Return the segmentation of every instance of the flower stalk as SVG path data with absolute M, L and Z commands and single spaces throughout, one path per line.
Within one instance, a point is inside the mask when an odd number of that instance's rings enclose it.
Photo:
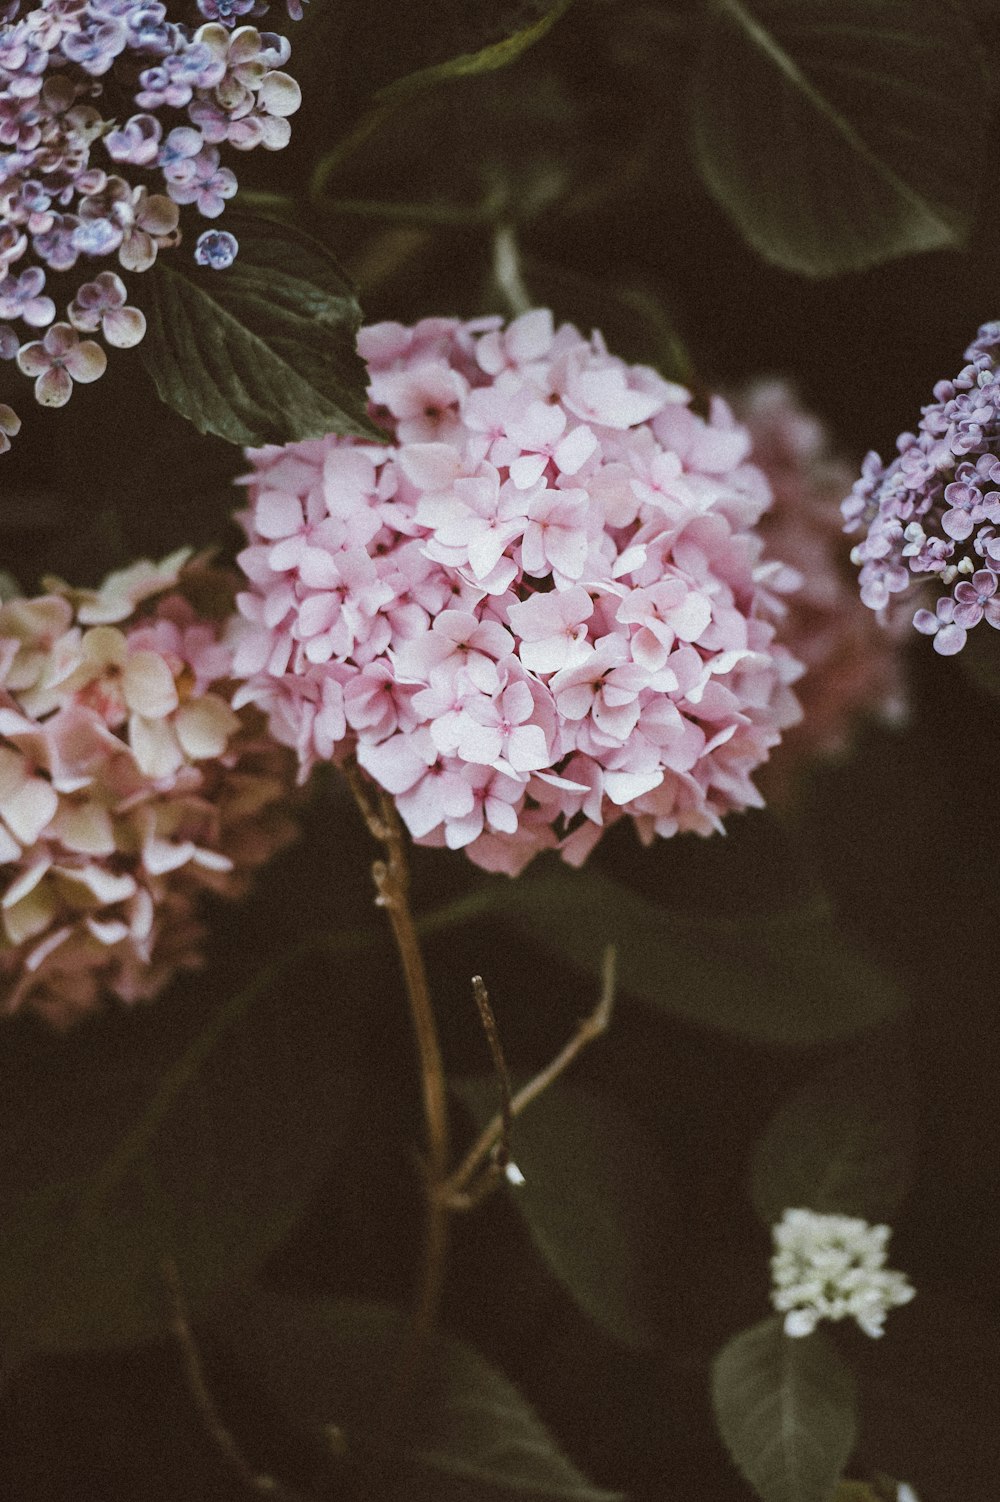
M 377 904 L 387 912 L 403 974 L 417 1051 L 423 1105 L 425 1148 L 422 1164 L 425 1202 L 424 1240 L 409 1336 L 401 1355 L 394 1395 L 397 1405 L 412 1394 L 424 1353 L 435 1329 L 443 1289 L 451 1214 L 476 1207 L 503 1178 L 510 1159 L 510 1140 L 513 1121 L 573 1063 L 585 1048 L 608 1029 L 612 1013 L 615 983 L 615 951 L 610 947 L 604 956 L 603 981 L 599 1003 L 558 1055 L 515 1095 L 511 1095 L 509 1077 L 487 991 L 481 977 L 473 977 L 473 990 L 500 1086 L 500 1109 L 455 1170 L 450 1173 L 450 1135 L 445 1070 L 418 930 L 409 901 L 410 883 L 405 831 L 389 794 L 369 783 L 355 763 L 347 762 L 343 768 L 358 807 L 373 838 L 383 847 L 385 857 L 372 863 Z
M 387 912 L 404 978 L 418 1056 L 425 1127 L 425 1153 L 423 1164 L 425 1202 L 424 1247 L 414 1306 L 410 1338 L 400 1364 L 397 1397 L 404 1397 L 412 1390 L 423 1351 L 435 1325 L 442 1291 L 448 1244 L 449 1209 L 440 1189 L 449 1175 L 450 1143 L 445 1073 L 423 957 L 409 899 L 409 871 L 404 830 L 389 795 L 367 783 L 356 768 L 350 765 L 345 769 L 354 797 L 372 835 L 382 846 L 386 855 L 371 866 L 377 904 Z

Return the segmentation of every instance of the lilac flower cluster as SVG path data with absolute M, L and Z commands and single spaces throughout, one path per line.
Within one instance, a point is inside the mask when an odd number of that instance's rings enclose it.
M 631 815 L 642 838 L 719 830 L 724 814 L 762 801 L 750 778 L 800 711 L 789 686 L 801 669 L 775 638 L 773 585 L 782 567 L 766 563 L 754 527 L 772 499 L 765 477 L 747 461 L 751 438 L 718 400 L 706 421 L 691 410 L 689 393 L 644 367 L 630 367 L 569 325 L 556 330 L 549 312 L 536 309 L 508 325 L 429 318 L 412 329 L 387 323 L 362 330 L 358 345 L 369 366 L 372 410 L 395 437 L 387 446 L 330 437 L 255 451 L 242 566 L 250 585 L 236 603 L 246 623 L 235 644 L 234 674 L 247 680 L 233 701 L 265 710 L 276 739 L 297 749 L 304 775 L 315 761 L 354 757 L 366 774 L 390 793 L 416 842 L 464 849 L 477 865 L 514 875 L 544 848 L 580 864 L 610 824 Z
M 151 268 L 159 251 L 180 241 L 180 210 L 191 205 L 204 218 L 215 219 L 238 188 L 234 172 L 220 161 L 223 148 L 279 150 L 289 142 L 289 117 L 301 103 L 298 85 L 283 69 L 291 50 L 286 37 L 234 23 L 243 13 L 267 10 L 260 0 L 198 0 L 203 14 L 213 17 L 197 28 L 170 18 L 163 0 L 44 0 L 24 11 L 19 0 L 4 8 L 0 34 L 0 357 L 35 379 L 35 398 L 47 407 L 66 404 L 75 381 L 93 381 L 103 373 L 107 359 L 99 344 L 79 334 L 99 333 L 113 347 L 130 347 L 143 337 L 146 323 L 140 311 L 127 306 L 126 286 L 108 261 L 136 274 Z M 196 260 L 218 269 L 230 265 L 237 248 L 234 236 L 211 229 L 199 239 Z M 85 267 L 60 323 L 47 280 Z M 106 263 L 95 278 L 87 263 Z
M 865 538 L 852 552 L 852 560 L 860 566 L 861 599 L 874 611 L 886 612 L 893 599 L 921 580 L 945 587 L 933 610 L 919 608 L 912 619 L 915 629 L 934 638 L 935 651 L 953 656 L 965 646 L 968 631 L 984 620 L 1000 630 L 1000 370 L 1000 321 L 984 324 L 965 354 L 966 365 L 954 379 L 940 381 L 933 390 L 934 402 L 924 406 L 917 434 L 905 433 L 897 441 L 898 455 L 885 467 L 876 453 L 867 455 L 862 474 L 842 506 L 846 532 L 865 530 Z

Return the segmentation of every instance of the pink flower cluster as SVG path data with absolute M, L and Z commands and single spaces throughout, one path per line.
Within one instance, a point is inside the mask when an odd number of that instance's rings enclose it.
M 294 779 L 294 757 L 270 741 L 253 711 L 234 712 L 230 705 L 232 657 L 224 626 L 232 611 L 233 580 L 181 552 L 158 566 L 142 562 L 113 576 L 97 591 L 73 590 L 53 579 L 42 597 L 9 599 L 0 606 L 0 986 L 7 1013 L 27 1005 L 62 1028 L 110 997 L 127 1004 L 156 995 L 179 969 L 197 966 L 204 935 L 198 912 L 206 891 L 233 898 L 245 889 L 250 873 L 294 835 L 286 810 Z
M 774 499 L 760 526 L 767 552 L 795 570 L 778 636 L 806 669 L 796 686 L 804 717 L 783 739 L 762 779 L 767 795 L 772 798 L 804 759 L 844 753 L 863 714 L 893 723 L 906 711 L 900 648 L 908 627 L 899 619 L 891 630 L 883 629 L 858 597 L 849 545 L 843 536 L 840 503 L 853 484 L 853 470 L 831 451 L 822 424 L 804 409 L 793 390 L 781 380 L 760 380 L 733 397 L 733 409 L 749 431 L 753 443 L 752 458 L 768 478 Z
M 392 797 L 417 843 L 463 848 L 479 866 L 516 875 L 538 851 L 557 847 L 570 862 L 581 863 L 608 826 L 628 813 L 644 838 L 719 829 L 723 814 L 762 801 L 750 778 L 799 711 L 789 687 L 800 668 L 775 640 L 773 575 L 753 528 L 771 500 L 767 482 L 746 460 L 751 440 L 719 400 L 706 421 L 691 410 L 688 391 L 610 356 L 598 334 L 588 340 L 539 309 L 511 322 L 430 319 L 411 329 L 386 323 L 363 330 L 358 345 L 369 366 L 372 412 L 394 435 L 384 447 L 337 436 L 254 451 L 242 565 L 250 585 L 237 601 L 245 624 L 236 641 L 234 669 L 246 682 L 233 701 L 265 709 L 276 739 L 297 749 L 304 775 L 315 761 L 350 757 Z

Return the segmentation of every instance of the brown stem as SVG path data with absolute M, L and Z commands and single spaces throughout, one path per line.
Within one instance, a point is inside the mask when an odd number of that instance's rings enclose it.
M 258 1473 L 244 1454 L 218 1412 L 206 1379 L 202 1359 L 192 1332 L 176 1262 L 171 1258 L 165 1258 L 160 1267 L 170 1303 L 169 1328 L 180 1353 L 186 1385 L 206 1435 L 235 1478 L 255 1495 L 268 1497 L 274 1502 L 310 1502 L 303 1494 L 290 1489 L 269 1475 Z
M 440 1302 L 447 1254 L 449 1209 L 440 1191 L 448 1175 L 450 1154 L 446 1080 L 423 957 L 409 901 L 409 876 L 405 834 L 389 794 L 367 783 L 356 767 L 348 765 L 345 770 L 357 803 L 373 837 L 384 847 L 385 859 L 373 862 L 372 872 L 378 903 L 388 915 L 404 977 L 418 1055 L 425 1127 L 424 1185 L 426 1210 L 422 1264 L 417 1287 L 410 1338 L 402 1356 L 396 1399 L 404 1398 L 412 1391 L 422 1353 L 433 1331 Z
M 353 762 L 343 768 L 358 806 L 374 839 L 382 845 L 386 857 L 372 864 L 377 903 L 388 913 L 404 976 L 418 1053 L 423 1101 L 426 1143 L 424 1160 L 425 1220 L 423 1253 L 409 1338 L 402 1352 L 394 1398 L 397 1411 L 403 1411 L 415 1385 L 422 1355 L 434 1331 L 443 1287 L 451 1213 L 476 1206 L 502 1178 L 508 1161 L 512 1121 L 575 1061 L 579 1054 L 608 1028 L 614 1003 L 615 951 L 605 950 L 601 996 L 595 1009 L 553 1061 L 513 1097 L 495 1021 L 483 980 L 475 976 L 472 986 L 501 1088 L 501 1108 L 455 1171 L 449 1175 L 450 1153 L 446 1079 L 423 957 L 409 901 L 409 872 L 404 831 L 390 795 L 367 781 Z
M 441 1185 L 441 1194 L 451 1209 L 466 1210 L 480 1203 L 500 1177 L 489 1160 L 496 1144 L 504 1140 L 505 1132 L 509 1142 L 510 1122 L 518 1116 L 562 1074 L 588 1045 L 607 1031 L 613 1011 L 615 990 L 615 950 L 610 945 L 604 952 L 601 995 L 593 1012 L 581 1021 L 576 1032 L 559 1054 L 511 1099 L 507 1107 L 494 1116 L 453 1174 Z

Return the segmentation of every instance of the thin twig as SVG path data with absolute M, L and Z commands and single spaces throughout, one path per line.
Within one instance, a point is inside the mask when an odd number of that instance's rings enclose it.
M 556 1057 L 517 1093 L 509 1102 L 509 1120 L 515 1119 L 557 1079 L 565 1072 L 587 1046 L 606 1032 L 610 1024 L 614 1005 L 616 952 L 612 945 L 604 951 L 602 970 L 602 986 L 598 1004 L 592 1013 L 581 1021 L 576 1032 Z M 468 1210 L 482 1201 L 500 1177 L 491 1171 L 490 1158 L 495 1146 L 510 1131 L 505 1111 L 500 1111 L 494 1116 L 453 1174 L 441 1186 L 441 1194 L 452 1210 Z
M 290 1489 L 269 1475 L 258 1473 L 244 1454 L 219 1413 L 206 1380 L 202 1359 L 192 1332 L 176 1262 L 171 1258 L 164 1258 L 160 1266 L 170 1305 L 169 1328 L 179 1350 L 186 1386 L 207 1436 L 236 1479 L 255 1495 L 268 1497 L 274 1502 L 310 1502 L 303 1493 Z
M 513 1121 L 511 1081 L 504 1056 L 497 1026 L 484 981 L 481 976 L 473 976 L 472 981 L 473 992 L 492 1058 L 500 1095 L 500 1135 L 492 1154 L 493 1163 L 500 1170 L 505 1170 L 510 1160 L 510 1149 Z

